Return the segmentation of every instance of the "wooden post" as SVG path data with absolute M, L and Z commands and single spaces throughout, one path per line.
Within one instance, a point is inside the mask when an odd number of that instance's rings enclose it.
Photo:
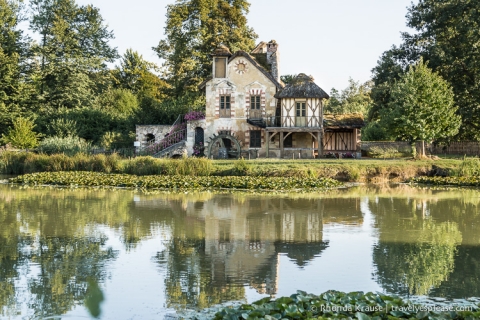
M 270 139 L 270 135 L 268 131 L 265 131 L 266 137 L 266 158 L 269 158 L 269 147 Z
M 280 159 L 283 159 L 284 155 L 284 132 L 282 132 L 284 131 L 280 132 Z
M 322 155 L 323 151 L 323 147 L 322 149 L 323 144 L 321 131 L 320 131 L 318 132 L 317 133 L 317 140 L 318 146 L 317 144 L 318 150 L 318 159 L 320 159 L 323 154 Z

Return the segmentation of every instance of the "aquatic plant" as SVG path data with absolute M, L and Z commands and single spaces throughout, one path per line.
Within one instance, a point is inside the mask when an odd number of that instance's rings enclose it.
M 427 184 L 436 185 L 442 185 L 463 186 L 473 186 L 477 187 L 480 186 L 480 176 L 464 176 L 442 177 L 438 176 L 434 177 L 426 177 L 418 177 L 409 179 L 408 182 L 413 183 Z
M 479 306 L 472 303 L 468 305 L 458 306 L 440 307 L 412 304 L 396 296 L 390 296 L 377 293 L 368 293 L 358 292 L 346 293 L 334 291 L 329 291 L 318 296 L 301 291 L 288 297 L 283 297 L 273 300 L 269 297 L 262 299 L 251 304 L 244 304 L 237 308 L 225 308 L 216 313 L 214 320 L 245 319 L 264 319 L 268 320 L 287 319 L 357 319 L 362 320 L 403 319 L 479 319 L 480 315 Z
M 151 189 L 180 189 L 199 190 L 222 189 L 247 190 L 286 190 L 290 191 L 299 190 L 322 190 L 337 187 L 342 185 L 339 181 L 326 178 L 319 178 L 273 177 L 225 176 L 208 176 L 182 175 L 160 176 L 156 175 L 138 177 L 140 176 L 121 174 L 110 174 L 94 172 L 44 172 L 29 174 L 10 179 L 10 183 L 18 183 L 30 185 L 48 185 L 71 186 L 106 186 Z

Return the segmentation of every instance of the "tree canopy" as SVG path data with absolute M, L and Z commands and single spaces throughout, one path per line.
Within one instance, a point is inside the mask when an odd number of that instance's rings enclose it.
M 431 141 L 435 139 L 446 139 L 457 134 L 461 123 L 461 118 L 456 113 L 458 108 L 454 106 L 454 97 L 453 92 L 449 84 L 436 73 L 432 72 L 421 59 L 416 65 L 410 67 L 409 71 L 403 75 L 393 86 L 391 92 L 391 96 L 390 107 L 387 115 L 384 111 L 381 118 L 386 122 L 386 126 L 396 138 L 412 142 L 417 140 L 426 141 Z
M 198 85 L 211 74 L 211 59 L 209 55 L 219 44 L 225 45 L 233 51 L 241 50 L 248 51 L 253 49 L 257 35 L 247 24 L 246 16 L 250 5 L 248 1 L 244 0 L 177 0 L 176 3 L 167 7 L 167 20 L 165 28 L 166 39 L 161 40 L 158 46 L 154 49 L 160 58 L 165 60 L 164 66 L 165 77 L 172 87 L 171 96 L 178 97 L 186 91 L 196 91 Z
M 462 125 L 456 139 L 480 140 L 480 49 L 478 45 L 480 41 L 480 2 L 469 0 L 446 0 L 442 1 L 430 0 L 419 0 L 417 4 L 411 4 L 407 16 L 407 25 L 415 30 L 412 34 L 403 33 L 403 43 L 398 47 L 394 47 L 384 53 L 373 71 L 374 88 L 371 93 L 374 103 L 369 119 L 379 118 L 381 109 L 388 109 L 391 101 L 390 90 L 393 84 L 402 74 L 408 70 L 408 66 L 423 57 L 424 61 L 429 61 L 429 67 L 440 75 L 452 86 L 455 102 L 462 119 Z
M 371 107 L 372 102 L 370 97 L 371 85 L 369 82 L 362 84 L 350 78 L 348 87 L 340 92 L 334 88 L 331 90 L 330 97 L 325 107 L 325 113 L 333 113 L 337 114 L 348 113 L 360 113 L 364 115 L 368 114 Z

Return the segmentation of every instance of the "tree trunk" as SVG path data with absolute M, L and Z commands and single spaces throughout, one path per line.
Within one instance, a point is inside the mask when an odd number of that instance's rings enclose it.
M 426 141 L 422 140 L 422 158 L 425 157 L 425 142 Z

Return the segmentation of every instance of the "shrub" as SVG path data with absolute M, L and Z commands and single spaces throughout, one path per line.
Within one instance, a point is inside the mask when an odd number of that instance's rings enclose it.
M 71 156 L 75 155 L 79 153 L 88 153 L 91 149 L 91 144 L 83 139 L 76 137 L 68 136 L 70 137 L 49 137 L 44 139 L 40 144 L 38 148 L 39 151 L 46 154 L 54 154 L 63 153 Z
M 23 149 L 35 148 L 38 144 L 38 141 L 41 135 L 33 131 L 35 127 L 34 121 L 30 118 L 19 117 L 13 121 L 13 127 L 8 131 L 6 135 L 2 135 L 1 141 L 6 144 L 10 144 L 15 147 Z
M 48 130 L 51 136 L 56 136 L 62 138 L 72 136 L 77 136 L 78 134 L 77 124 L 75 120 L 66 119 L 62 118 L 57 118 L 59 119 L 54 119 L 51 123 L 47 125 Z
M 248 175 L 251 171 L 252 170 L 250 165 L 243 159 L 245 158 L 242 158 L 234 162 L 233 173 L 235 175 Z
M 454 175 L 460 177 L 465 177 L 480 176 L 480 160 L 477 158 L 472 158 L 468 159 L 464 157 L 463 161 L 458 169 L 454 171 Z
M 369 153 L 371 155 L 374 157 L 380 157 L 384 159 L 389 158 L 393 158 L 399 153 L 397 149 L 393 147 L 386 147 L 374 146 L 370 148 Z

